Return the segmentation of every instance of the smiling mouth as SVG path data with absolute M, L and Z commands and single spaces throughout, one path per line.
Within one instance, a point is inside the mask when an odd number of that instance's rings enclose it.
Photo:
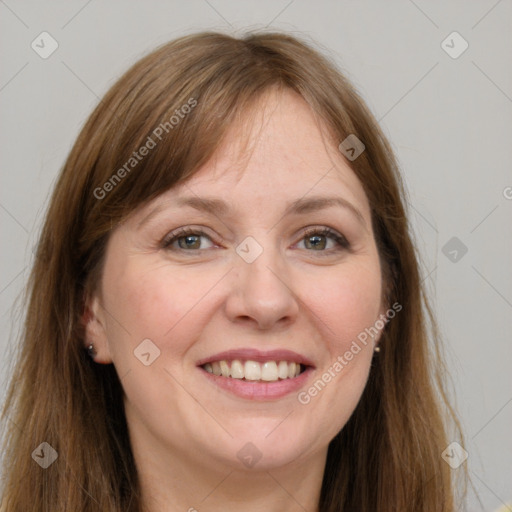
M 274 382 L 296 378 L 308 368 L 304 365 L 296 362 L 269 360 L 261 363 L 253 360 L 245 360 L 235 359 L 233 360 L 222 360 L 211 362 L 201 365 L 205 371 L 216 376 L 245 381 L 258 382 Z

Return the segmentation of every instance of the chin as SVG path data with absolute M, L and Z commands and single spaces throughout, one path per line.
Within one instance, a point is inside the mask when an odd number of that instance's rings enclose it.
M 280 468 L 298 461 L 316 448 L 321 449 L 323 445 L 328 446 L 328 438 L 323 444 L 321 440 L 323 436 L 320 432 L 312 434 L 310 430 L 307 436 L 299 433 L 297 422 L 293 418 L 293 413 L 288 417 L 284 414 L 278 418 L 255 418 L 249 421 L 245 420 L 237 426 L 232 424 L 228 429 L 232 436 L 222 448 L 222 452 L 218 452 L 219 445 L 211 446 L 212 451 L 217 451 L 217 456 L 225 461 L 230 466 L 240 470 L 262 471 Z

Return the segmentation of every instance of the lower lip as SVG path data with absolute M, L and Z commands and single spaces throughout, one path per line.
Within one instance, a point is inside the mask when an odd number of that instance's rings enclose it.
M 200 367 L 199 369 L 209 381 L 235 395 L 245 399 L 254 400 L 273 400 L 281 398 L 291 393 L 296 392 L 303 386 L 312 373 L 313 368 L 309 367 L 297 377 L 272 382 L 254 381 L 249 381 L 233 378 L 228 378 L 210 373 Z

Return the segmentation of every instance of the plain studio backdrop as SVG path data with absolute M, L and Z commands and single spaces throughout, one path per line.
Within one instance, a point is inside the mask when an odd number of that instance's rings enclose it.
M 2 64 L 0 82 L 2 181 L 0 192 L 1 257 L 0 296 L 2 366 L 0 380 L 4 397 L 6 378 L 21 321 L 20 298 L 33 258 L 33 251 L 51 188 L 83 123 L 108 88 L 137 59 L 164 42 L 195 31 L 217 30 L 239 35 L 249 29 L 265 28 L 285 31 L 312 39 L 351 79 L 369 105 L 395 149 L 409 192 L 409 209 L 422 259 L 422 270 L 444 335 L 453 387 L 466 438 L 468 470 L 480 499 L 470 492 L 467 511 L 493 511 L 512 500 L 512 436 L 512 373 L 512 220 L 512 2 L 508 0 L 429 2 L 425 0 L 357 1 L 256 0 L 239 2 L 233 0 L 151 1 L 24 1 L 0 1 L 0 31 Z

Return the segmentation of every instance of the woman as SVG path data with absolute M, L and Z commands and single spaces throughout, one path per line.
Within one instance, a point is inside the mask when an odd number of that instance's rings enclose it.
M 216 33 L 201 33 L 172 41 L 136 63 L 105 96 L 84 127 L 61 173 L 47 214 L 30 283 L 30 296 L 22 347 L 3 415 L 10 420 L 6 438 L 4 507 L 10 511 L 167 511 L 182 510 L 455 511 L 450 469 L 440 455 L 449 443 L 443 421 L 452 415 L 441 385 L 442 370 L 435 328 L 430 348 L 428 326 L 434 326 L 423 292 L 404 207 L 404 193 L 391 148 L 361 98 L 332 64 L 303 42 L 284 34 L 255 33 L 239 39 Z

